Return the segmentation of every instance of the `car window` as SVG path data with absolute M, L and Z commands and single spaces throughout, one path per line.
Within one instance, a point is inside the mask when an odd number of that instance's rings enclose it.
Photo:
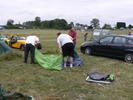
M 133 39 L 128 39 L 127 42 L 128 44 L 132 44 L 133 46 Z
M 18 37 L 14 36 L 13 35 L 12 40 L 17 40 L 17 38 Z
M 122 37 L 115 37 L 113 43 L 118 44 L 125 44 L 126 42 L 126 38 Z
M 106 37 L 100 40 L 101 45 L 102 44 L 104 44 L 111 43 L 113 39 L 113 37 Z
M 18 35 L 17 40 L 25 40 L 25 37 L 19 37 Z

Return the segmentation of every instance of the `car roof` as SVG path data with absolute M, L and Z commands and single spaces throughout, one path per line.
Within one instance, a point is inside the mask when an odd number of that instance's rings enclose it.
M 120 35 L 116 34 L 112 34 L 110 35 L 105 35 L 108 36 L 118 36 L 130 38 L 133 38 L 133 35 Z

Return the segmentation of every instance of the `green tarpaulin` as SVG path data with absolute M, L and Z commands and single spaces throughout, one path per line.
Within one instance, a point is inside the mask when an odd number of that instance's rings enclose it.
M 12 50 L 4 41 L 0 41 L 0 54 L 2 54 L 8 51 L 12 51 Z
M 43 68 L 57 70 L 61 70 L 62 69 L 61 66 L 62 59 L 62 55 L 57 54 L 59 55 L 55 54 L 43 54 L 38 50 L 36 48 L 35 55 L 36 60 L 40 65 L 40 66 L 44 67 Z

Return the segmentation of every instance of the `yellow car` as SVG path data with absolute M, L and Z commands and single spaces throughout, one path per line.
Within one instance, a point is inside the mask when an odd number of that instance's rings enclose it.
M 9 45 L 9 46 L 13 48 L 17 48 L 23 50 L 24 50 L 24 45 L 26 42 L 26 37 L 20 36 L 12 36 L 11 39 L 8 39 L 4 41 Z

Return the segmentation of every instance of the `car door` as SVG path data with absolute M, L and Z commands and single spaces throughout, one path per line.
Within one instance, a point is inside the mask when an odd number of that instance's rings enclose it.
M 109 45 L 111 52 L 110 50 L 110 55 L 120 57 L 124 55 L 125 44 L 126 44 L 127 39 L 124 37 L 119 36 L 115 36 L 112 43 L 110 44 Z
M 18 47 L 16 47 L 17 43 L 17 40 L 18 42 L 17 36 L 13 36 L 11 39 L 10 43 L 11 45 L 11 47 L 16 48 Z
M 95 52 L 98 54 L 104 55 L 108 55 L 109 54 L 110 46 L 107 45 L 110 44 L 112 42 L 113 38 L 113 36 L 108 36 L 106 37 L 105 37 L 99 40 L 98 44 L 95 46 Z

